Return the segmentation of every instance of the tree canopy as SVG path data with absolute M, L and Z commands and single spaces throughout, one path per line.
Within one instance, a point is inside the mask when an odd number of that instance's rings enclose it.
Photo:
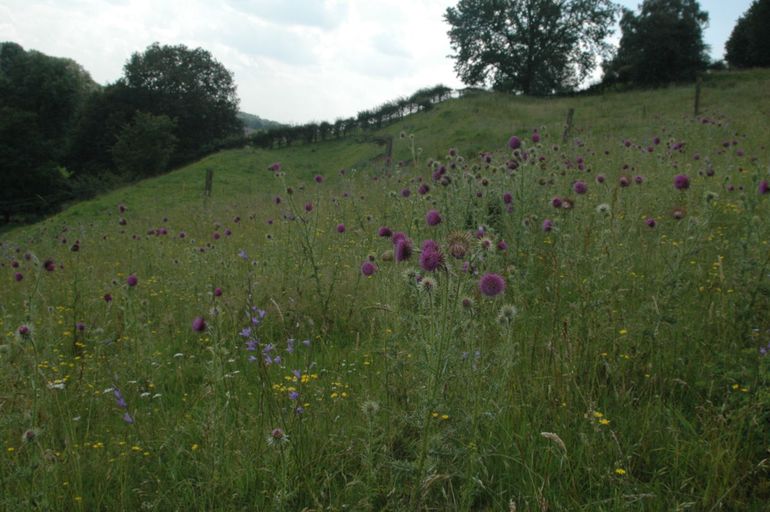
M 705 69 L 709 62 L 707 47 L 703 41 L 703 29 L 708 25 L 708 14 L 701 9 L 697 0 L 644 0 L 638 14 L 625 8 L 620 23 L 622 34 L 617 54 L 604 68 L 604 83 L 618 82 L 657 86 L 673 82 L 694 80 L 698 72 Z
M 726 53 L 725 57 L 730 66 L 738 68 L 759 67 L 770 67 L 770 0 L 755 0 L 749 8 L 738 20 L 726 44 Z
M 610 33 L 617 9 L 610 0 L 460 0 L 456 7 L 447 8 L 444 17 L 451 27 L 448 33 L 454 54 L 456 72 L 461 80 L 468 85 L 490 85 L 496 89 L 524 94 L 543 95 L 573 90 L 595 69 L 597 57 L 608 54 L 609 47 L 605 40 Z
M 201 48 L 190 49 L 183 45 L 170 46 L 154 43 L 142 53 L 134 53 L 124 67 L 124 77 L 119 81 L 131 91 L 138 110 L 156 115 L 165 115 L 176 122 L 175 136 L 178 140 L 177 150 L 172 160 L 177 163 L 200 156 L 200 149 L 214 140 L 241 133 L 243 125 L 237 118 L 239 100 L 232 74 L 207 51 Z

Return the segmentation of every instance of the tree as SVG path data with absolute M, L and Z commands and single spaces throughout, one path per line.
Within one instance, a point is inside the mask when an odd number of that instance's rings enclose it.
M 120 80 L 134 95 L 138 110 L 156 115 L 165 115 L 176 121 L 177 150 L 172 158 L 172 163 L 180 163 L 200 156 L 201 148 L 219 139 L 242 132 L 242 124 L 237 117 L 239 102 L 232 74 L 207 51 L 201 48 L 190 49 L 183 45 L 164 47 L 155 42 L 142 53 L 134 53 L 124 67 L 124 77 Z
M 657 86 L 673 82 L 694 80 L 698 72 L 704 70 L 709 63 L 706 46 L 703 41 L 703 29 L 708 25 L 708 14 L 701 10 L 697 0 L 644 0 L 639 15 L 625 8 L 620 23 L 622 33 L 617 55 L 605 66 L 604 83 L 621 82 Z
M 731 67 L 741 68 L 756 67 L 770 67 L 770 0 L 755 0 L 749 8 L 737 22 L 726 44 L 726 53 L 725 58 Z
M 611 32 L 611 26 L 615 18 L 616 8 L 610 0 L 461 0 L 456 7 L 447 9 L 444 17 L 451 27 L 448 33 L 456 62 L 455 69 L 461 80 L 468 85 L 492 85 L 495 89 L 525 94 L 546 95 L 575 89 L 596 66 L 596 55 L 603 55 L 610 51 L 605 39 Z
M 170 158 L 173 153 L 177 140 L 173 133 L 175 128 L 175 123 L 165 115 L 157 116 L 137 111 L 132 123 L 124 127 L 111 150 L 117 169 L 122 173 L 133 177 L 142 178 L 159 174 L 166 170 Z

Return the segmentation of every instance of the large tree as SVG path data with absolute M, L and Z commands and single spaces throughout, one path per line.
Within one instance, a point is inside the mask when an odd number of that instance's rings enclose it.
M 675 82 L 693 80 L 699 71 L 706 69 L 709 62 L 707 51 L 708 47 L 703 43 L 703 29 L 708 25 L 708 13 L 702 10 L 697 0 L 643 0 L 639 14 L 625 8 L 620 23 L 622 34 L 617 54 L 605 67 L 604 82 L 609 83 L 618 82 L 657 86 Z
M 770 67 L 770 0 L 756 0 L 737 22 L 726 44 L 726 59 L 730 66 L 739 68 L 756 67 Z
M 526 94 L 546 95 L 575 89 L 595 68 L 597 56 L 607 54 L 609 47 L 605 41 L 610 32 L 617 10 L 611 0 L 460 0 L 456 7 L 447 8 L 444 18 L 452 26 L 448 33 L 454 54 L 456 72 L 462 81 L 469 85 L 491 85 L 496 89 Z
M 154 43 L 142 53 L 134 53 L 124 67 L 124 77 L 120 80 L 130 91 L 138 110 L 156 115 L 165 115 L 176 122 L 177 151 L 172 158 L 172 163 L 178 163 L 200 156 L 202 148 L 216 140 L 242 132 L 242 124 L 237 118 L 239 102 L 232 73 L 212 57 L 209 52 L 201 48 L 190 49 L 183 45 L 169 46 Z

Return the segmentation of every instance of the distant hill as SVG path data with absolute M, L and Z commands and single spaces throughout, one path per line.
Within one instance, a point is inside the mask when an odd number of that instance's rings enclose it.
M 277 122 L 261 118 L 255 115 L 243 112 L 238 112 L 237 117 L 244 123 L 244 131 L 247 135 L 260 130 L 268 130 L 274 128 L 282 127 L 283 125 Z

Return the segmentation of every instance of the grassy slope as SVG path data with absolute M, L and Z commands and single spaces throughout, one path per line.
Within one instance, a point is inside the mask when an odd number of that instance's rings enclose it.
M 415 510 L 420 508 L 502 510 L 514 501 L 522 511 L 548 503 L 553 510 L 671 510 L 679 508 L 761 510 L 770 494 L 765 458 L 770 410 L 767 367 L 756 351 L 766 341 L 768 205 L 756 199 L 756 179 L 768 176 L 770 120 L 770 72 L 751 72 L 711 77 L 704 86 L 702 109 L 720 125 L 692 122 L 692 88 L 545 100 L 488 94 L 450 101 L 382 130 L 397 138 L 394 159 L 408 165 L 388 176 L 377 157 L 384 148 L 350 139 L 272 151 L 246 149 L 221 152 L 193 165 L 72 207 L 39 225 L 17 229 L 5 236 L 0 284 L 0 365 L 5 375 L 0 424 L 0 509 L 136 509 L 144 503 L 164 509 L 326 509 Z M 401 278 L 403 270 L 377 258 L 380 273 L 363 280 L 356 271 L 362 260 L 389 247 L 374 234 L 381 223 L 408 232 L 415 242 L 466 226 L 493 223 L 495 240 L 505 238 L 513 249 L 477 260 L 481 270 L 503 273 L 509 286 L 504 299 L 479 298 L 475 280 L 456 270 L 440 280 L 435 300 L 418 293 Z M 285 366 L 256 371 L 238 337 L 247 303 L 269 310 L 260 336 L 278 344 L 288 337 L 313 340 L 312 348 L 285 355 Z M 429 180 L 426 159 L 446 160 L 447 148 L 456 146 L 490 186 L 454 173 L 453 186 L 418 197 L 416 175 Z M 543 136 L 544 169 L 532 165 L 512 179 L 498 168 L 510 155 L 503 147 L 512 133 L 527 138 L 536 127 Z M 295 367 L 311 377 L 299 390 L 308 411 L 300 418 L 293 416 L 286 395 Z M 569 187 L 578 176 L 590 184 L 572 212 L 556 211 L 547 204 L 553 195 L 574 196 Z M 119 385 L 137 422 L 126 426 L 107 388 Z M 575 107 L 576 143 L 560 147 L 563 118 L 568 108 Z M 27 250 L 65 265 L 49 275 L 20 257 Z M 315 205 L 307 225 L 279 221 L 293 201 L 297 216 L 307 201 Z M 478 302 L 471 316 L 457 310 L 449 283 Z M 516 195 L 511 215 L 491 214 L 489 208 L 508 189 Z M 497 324 L 500 303 L 512 302 L 520 311 L 512 328 Z M 285 449 L 266 446 L 265 437 L 278 425 L 292 438 Z M 424 226 L 424 212 L 430 206 L 440 209 L 446 220 L 436 231 Z M 207 204 L 202 198 L 203 170 L 215 169 L 214 195 Z M 682 171 L 692 178 L 692 189 L 683 194 L 671 188 L 671 176 Z M 621 174 L 645 176 L 646 183 L 623 191 L 614 186 Z M 417 169 L 411 169 L 411 141 L 397 139 L 401 131 L 413 134 L 421 152 Z M 294 196 L 265 168 L 281 160 Z M 25 321 L 33 323 L 35 348 L 12 332 Z M 190 331 L 190 320 L 205 315 L 211 328 L 201 335 Z M 561 163 L 585 157 L 591 175 L 580 174 Z M 475 163 L 480 151 L 493 151 L 496 165 L 489 169 Z M 40 428 L 36 444 L 18 442 L 25 428 Z M 20 259 L 24 280 L 16 284 L 8 260 Z M 544 235 L 537 227 L 545 217 L 555 219 L 556 231 Z M 662 149 L 668 141 L 686 141 L 684 154 Z M 168 227 L 169 237 L 144 236 L 147 228 Z M 125 276 L 135 271 L 141 282 L 135 290 L 125 287 Z M 62 394 L 44 387 L 68 374 Z M 673 206 L 688 210 L 684 222 L 670 220 Z M 125 233 L 117 224 L 120 203 L 127 205 Z M 593 210 L 598 203 L 609 203 L 612 215 L 603 218 Z M 644 150 L 655 135 L 665 142 L 652 154 Z M 557 433 L 567 449 L 540 435 L 543 431 Z M 746 187 L 747 194 L 726 192 L 727 182 Z M 607 174 L 608 186 L 595 186 L 592 175 Z M 73 334 L 77 320 L 89 326 L 83 336 Z M 736 139 L 744 156 L 721 145 Z M 713 179 L 698 175 L 710 165 L 718 172 Z M 655 231 L 643 225 L 647 215 L 658 219 Z M 79 253 L 67 251 L 75 238 L 83 242 Z M 397 197 L 405 186 L 414 192 L 408 201 Z M 116 298 L 110 307 L 100 299 L 106 291 Z M 223 299 L 211 296 L 214 286 L 224 287 Z M 316 173 L 327 177 L 322 186 L 311 182 Z M 334 232 L 339 221 L 348 227 L 344 236 Z M 248 251 L 250 264 L 237 257 L 239 249 Z M 704 201 L 710 191 L 721 196 L 716 202 Z M 211 239 L 229 227 L 233 236 Z M 624 149 L 625 138 L 642 147 Z

